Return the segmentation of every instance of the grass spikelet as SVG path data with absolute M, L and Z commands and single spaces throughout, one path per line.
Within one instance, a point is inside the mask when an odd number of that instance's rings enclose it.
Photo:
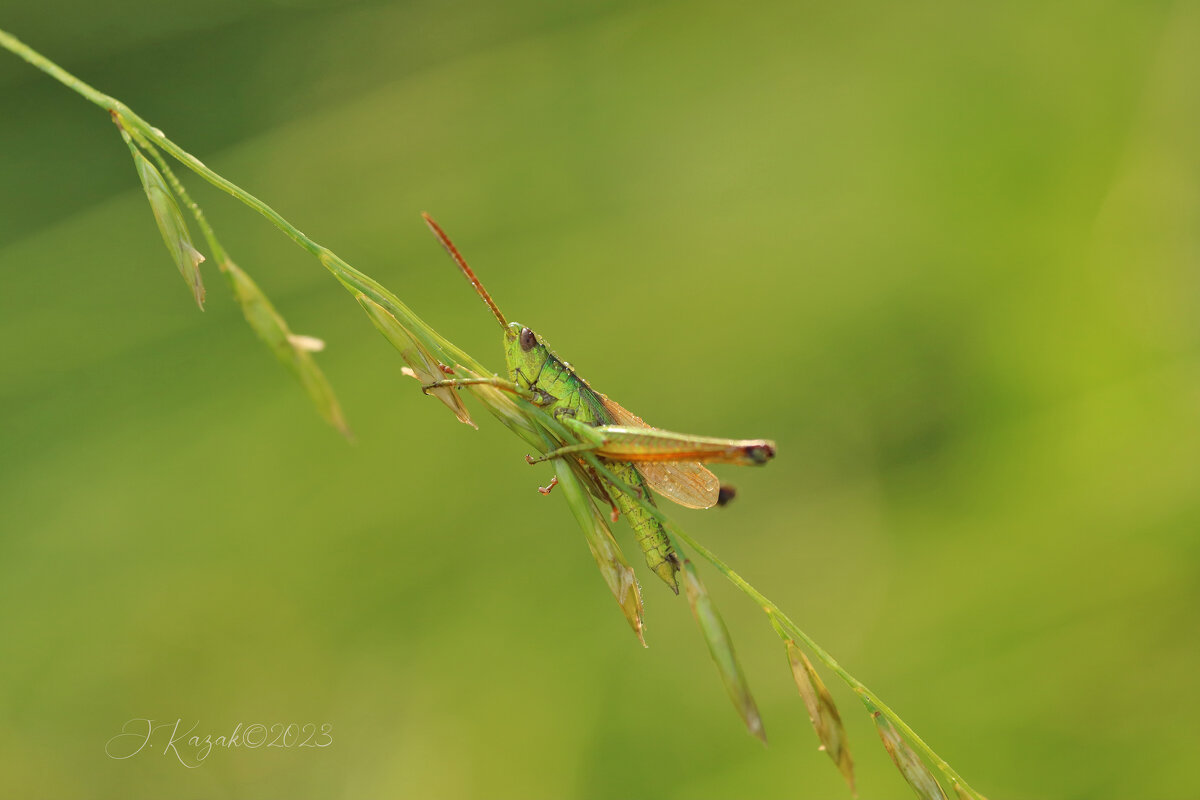
M 766 736 L 762 721 L 742 670 L 734 652 L 728 632 L 710 596 L 690 560 L 684 559 L 683 570 L 685 592 L 695 618 L 706 640 L 712 657 L 717 666 L 730 697 L 738 713 L 750 733 L 766 744 Z
M 425 385 L 446 377 L 445 369 L 407 329 L 385 308 L 362 293 L 357 293 L 356 298 L 376 327 L 400 353 L 409 366 L 403 372 Z M 459 421 L 477 429 L 459 395 L 453 388 L 443 387 L 429 390 L 428 394 L 437 398 L 451 410 Z
M 787 639 L 785 643 L 794 678 L 814 729 L 821 744 L 819 748 L 828 754 L 843 776 L 853 795 L 855 791 L 853 764 L 846 741 L 845 731 L 840 715 L 828 690 L 805 654 L 793 640 Z
M 131 151 L 139 177 L 165 244 L 185 281 L 188 285 L 199 308 L 204 309 L 205 291 L 199 267 L 205 258 L 194 246 L 182 213 L 173 195 L 161 173 L 136 147 L 122 129 Z
M 523 438 L 538 446 L 545 445 L 538 439 L 539 434 L 537 426 L 533 424 L 529 417 L 506 391 L 484 383 L 468 385 L 467 389 L 481 402 L 487 407 L 500 422 Z M 460 364 L 456 364 L 454 368 L 456 373 L 465 378 L 478 379 L 485 377 Z
M 645 647 L 642 597 L 634 571 L 617 544 L 606 521 L 590 499 L 570 463 L 564 459 L 555 461 L 557 484 L 586 537 L 589 547 L 605 581 L 638 639 Z
M 353 438 L 339 403 L 326 377 L 313 358 L 312 351 L 323 349 L 324 343 L 314 337 L 298 336 L 292 333 L 287 324 L 255 282 L 233 262 L 226 258 L 220 265 L 250 326 L 281 363 L 297 376 L 322 417 L 347 438 Z
M 884 745 L 902 775 L 919 797 L 925 800 L 947 800 L 945 793 L 936 779 L 918 755 L 908 744 L 896 729 L 882 714 L 878 709 L 874 709 L 868 704 Z

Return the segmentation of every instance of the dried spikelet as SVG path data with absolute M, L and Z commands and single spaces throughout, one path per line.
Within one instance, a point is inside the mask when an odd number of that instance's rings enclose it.
M 706 640 L 712 657 L 717 666 L 732 701 L 749 732 L 766 744 L 765 731 L 756 705 L 735 654 L 726 628 L 703 584 L 690 561 L 685 559 L 683 563 L 683 570 L 685 591 L 694 616 Z
M 130 147 L 138 174 L 150 204 L 160 232 L 167 247 L 181 274 L 191 290 L 198 306 L 203 310 L 205 291 L 198 265 L 206 259 L 194 246 L 183 216 L 174 196 L 160 172 L 131 142 Z
M 319 338 L 305 335 L 291 334 L 288 337 L 288 341 L 297 349 L 309 352 L 321 352 L 326 348 L 326 343 Z
M 620 550 L 606 522 L 588 496 L 571 463 L 564 459 L 555 461 L 557 484 L 583 531 L 591 551 L 604 579 L 634 632 L 645 647 L 642 597 L 634 571 Z
M 884 745 L 900 772 L 919 797 L 925 800 L 948 800 L 939 783 L 918 755 L 908 744 L 896 729 L 882 714 L 878 709 L 871 708 L 871 712 Z
M 844 727 L 839 713 L 829 692 L 808 658 L 792 639 L 787 639 L 785 643 L 794 678 L 808 713 L 811 722 L 821 744 L 820 749 L 826 751 L 845 779 L 853 795 L 855 791 L 853 764 L 847 745 Z
M 401 371 L 425 385 L 445 378 L 446 374 L 442 366 L 415 337 L 411 336 L 395 317 L 382 306 L 362 293 L 357 293 L 356 298 L 377 328 L 400 353 L 409 366 Z M 448 406 L 460 422 L 477 428 L 457 392 L 451 387 L 438 387 L 427 392 Z
M 532 443 L 542 446 L 538 439 L 538 429 L 523 410 L 517 404 L 509 392 L 485 383 L 468 385 L 467 389 L 481 401 L 502 424 Z M 456 374 L 468 379 L 480 379 L 485 377 L 457 363 L 454 368 Z
M 277 358 L 297 376 L 322 417 L 349 439 L 352 435 L 339 403 L 327 379 L 312 357 L 312 352 L 323 349 L 325 343 L 313 337 L 295 335 L 255 282 L 232 261 L 225 260 L 221 265 L 247 321 L 258 336 L 271 350 Z

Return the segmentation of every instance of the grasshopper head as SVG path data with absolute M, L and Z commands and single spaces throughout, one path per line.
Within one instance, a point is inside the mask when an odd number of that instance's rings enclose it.
M 528 388 L 530 382 L 539 374 L 549 355 L 548 350 L 533 331 L 519 323 L 513 322 L 505 326 L 505 356 L 510 376 L 515 381 Z

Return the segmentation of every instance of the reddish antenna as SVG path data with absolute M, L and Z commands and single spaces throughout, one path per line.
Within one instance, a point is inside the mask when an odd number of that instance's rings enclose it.
M 428 213 L 421 212 L 426 223 L 462 271 L 466 277 L 494 314 L 502 326 L 507 329 L 508 324 L 506 319 L 453 243 L 447 235 Z

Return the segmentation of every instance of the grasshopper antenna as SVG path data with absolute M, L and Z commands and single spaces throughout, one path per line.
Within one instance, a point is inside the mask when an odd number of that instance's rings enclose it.
M 422 216 L 426 223 L 462 271 L 466 277 L 494 314 L 503 328 L 507 329 L 508 323 L 504 316 L 451 240 L 438 224 L 428 213 L 422 212 Z

